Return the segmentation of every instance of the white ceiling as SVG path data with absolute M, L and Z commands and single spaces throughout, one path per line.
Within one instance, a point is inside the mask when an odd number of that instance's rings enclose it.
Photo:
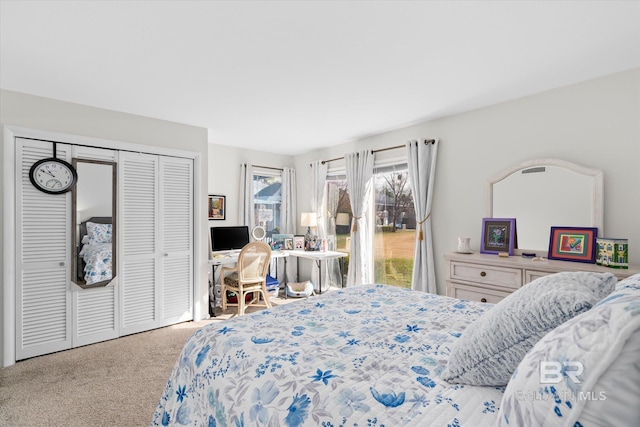
M 293 155 L 422 121 L 453 114 L 604 75 L 640 66 L 640 1 L 438 1 L 388 2 L 288 1 L 282 2 L 158 1 L 0 1 L 0 88 L 204 127 L 209 129 L 209 142 Z

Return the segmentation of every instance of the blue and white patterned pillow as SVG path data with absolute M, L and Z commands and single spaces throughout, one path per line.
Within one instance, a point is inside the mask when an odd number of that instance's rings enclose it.
M 640 273 L 616 284 L 616 290 L 590 310 L 564 323 L 541 339 L 524 358 L 514 373 L 506 389 L 499 411 L 498 426 L 514 426 L 533 425 L 578 427 L 592 425 L 610 425 L 623 426 L 640 425 L 640 407 L 637 402 L 640 391 L 640 363 L 637 356 L 640 345 Z
M 541 277 L 526 285 L 502 300 L 469 327 L 464 333 L 451 352 L 446 371 L 442 373 L 442 378 L 452 383 L 494 386 L 506 385 L 515 369 L 528 351 L 547 333 L 573 317 L 590 309 L 613 290 L 617 280 L 612 273 L 564 272 Z
M 112 243 L 112 224 L 102 224 L 90 222 L 87 222 L 87 234 L 89 237 L 89 244 L 104 243 Z

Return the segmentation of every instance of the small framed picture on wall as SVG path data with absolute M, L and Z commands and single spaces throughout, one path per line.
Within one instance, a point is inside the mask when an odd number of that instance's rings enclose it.
M 208 195 L 208 220 L 225 220 L 226 198 L 225 196 L 215 195 Z

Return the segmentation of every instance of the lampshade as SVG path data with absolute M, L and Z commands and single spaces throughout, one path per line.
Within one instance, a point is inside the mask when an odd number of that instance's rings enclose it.
M 301 216 L 301 226 L 311 227 L 315 227 L 317 226 L 317 222 L 316 215 L 315 213 L 302 213 Z
M 336 225 L 341 226 L 347 226 L 350 224 L 349 219 L 349 214 L 347 213 L 337 213 L 336 218 Z

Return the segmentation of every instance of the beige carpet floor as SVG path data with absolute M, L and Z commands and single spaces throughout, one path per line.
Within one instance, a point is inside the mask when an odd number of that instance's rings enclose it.
M 12 366 L 0 369 L 0 426 L 148 426 L 170 373 L 186 340 L 200 327 L 213 322 L 222 322 L 232 316 L 230 309 L 215 318 L 198 322 L 188 322 L 73 349 L 20 361 Z M 296 301 L 291 299 L 272 298 L 274 306 Z

